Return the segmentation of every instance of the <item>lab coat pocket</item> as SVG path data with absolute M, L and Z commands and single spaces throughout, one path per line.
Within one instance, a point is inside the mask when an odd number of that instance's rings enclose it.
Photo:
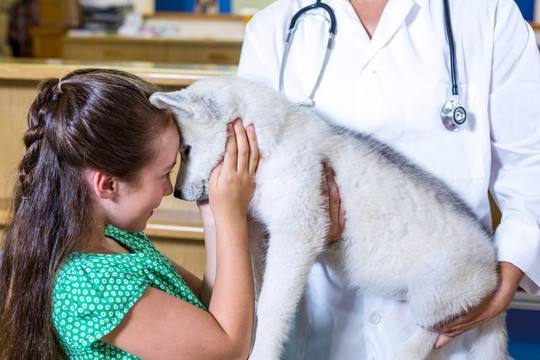
M 455 180 L 462 180 L 480 178 L 486 176 L 484 157 L 483 128 L 484 130 L 487 114 L 481 115 L 479 86 L 475 84 L 459 84 L 459 102 L 467 110 L 467 121 L 456 131 L 449 131 L 443 124 L 441 116 L 442 108 L 450 98 L 450 84 L 434 83 L 414 83 L 408 86 L 407 96 L 408 101 L 406 107 L 406 127 L 405 132 L 407 152 L 415 162 L 439 178 Z

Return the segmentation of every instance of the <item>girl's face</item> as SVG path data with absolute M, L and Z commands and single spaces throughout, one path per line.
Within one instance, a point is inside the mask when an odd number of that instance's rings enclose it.
M 143 168 L 139 177 L 135 182 L 119 182 L 118 192 L 118 196 L 115 209 L 109 216 L 109 223 L 123 230 L 136 232 L 143 231 L 149 218 L 153 214 L 153 210 L 159 206 L 163 197 L 172 193 L 173 189 L 170 178 L 170 172 L 176 162 L 179 150 L 180 142 L 179 132 L 175 124 L 171 122 L 167 129 L 159 136 L 154 141 L 154 145 L 155 156 L 152 162 Z

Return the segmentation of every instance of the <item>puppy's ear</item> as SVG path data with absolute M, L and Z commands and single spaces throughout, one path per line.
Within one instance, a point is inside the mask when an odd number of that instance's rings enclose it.
M 181 91 L 177 91 L 173 92 L 156 92 L 151 95 L 149 99 L 152 104 L 157 107 L 161 109 L 169 109 L 175 113 L 175 114 L 185 116 L 185 117 L 193 115 L 193 108 L 187 103 L 186 98 L 182 96 Z

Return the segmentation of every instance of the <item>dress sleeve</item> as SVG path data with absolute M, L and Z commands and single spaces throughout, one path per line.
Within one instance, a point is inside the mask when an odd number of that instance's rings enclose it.
M 490 110 L 491 126 L 492 169 L 490 190 L 502 213 L 501 225 L 497 228 L 495 235 L 499 256 L 499 260 L 512 263 L 524 271 L 525 275 L 520 286 L 530 294 L 540 294 L 540 209 L 540 188 L 538 182 L 540 172 L 540 56 L 533 31 L 523 19 L 513 1 L 500 0 L 497 20 L 494 32 L 495 39 L 493 54 Z
M 131 308 L 149 286 L 148 280 L 134 272 L 103 260 L 99 265 L 94 267 L 92 263 L 88 264 L 71 266 L 67 271 L 63 271 L 60 278 L 56 281 L 53 298 L 53 319 L 59 336 L 68 349 L 88 347 L 113 330 L 122 320 Z

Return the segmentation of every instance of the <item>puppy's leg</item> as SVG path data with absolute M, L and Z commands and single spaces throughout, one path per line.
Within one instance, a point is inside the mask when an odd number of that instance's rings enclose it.
M 420 327 L 419 326 L 410 338 L 398 348 L 394 355 L 394 360 L 421 360 L 428 359 L 433 360 L 437 358 L 436 356 L 428 357 L 432 352 L 433 346 L 438 338 L 438 334 Z
M 267 256 L 267 262 L 263 279 L 263 285 L 257 307 L 257 326 L 253 351 L 250 359 L 257 360 L 274 360 L 279 359 L 288 330 L 290 320 L 302 295 L 305 283 L 311 267 L 317 255 L 318 251 L 306 246 L 309 242 L 298 243 L 296 238 L 291 242 L 291 234 L 271 235 Z
M 488 253 L 474 256 L 464 251 L 442 248 L 426 254 L 415 262 L 408 274 L 408 303 L 419 325 L 425 328 L 442 323 L 451 317 L 462 313 L 471 307 L 478 304 L 495 289 L 497 282 L 496 261 L 492 254 Z M 502 360 L 506 351 L 506 336 L 503 329 L 496 323 L 487 326 L 485 335 L 486 341 L 480 341 L 474 347 L 478 347 L 479 359 L 491 359 Z M 411 351 L 410 357 L 422 344 L 412 344 L 412 338 L 408 348 L 402 351 Z M 494 355 L 486 358 L 486 351 Z M 422 357 L 416 357 L 423 360 L 427 353 Z M 433 340 L 429 345 L 433 346 Z M 501 353 L 501 348 L 505 349 Z
M 266 251 L 268 244 L 268 234 L 265 229 L 263 224 L 251 217 L 250 216 L 248 223 L 248 227 L 250 243 L 250 251 L 252 262 L 255 290 L 255 299 L 258 300 L 261 291 L 266 255 Z
M 476 340 L 469 354 L 469 359 L 474 360 L 482 360 L 486 359 L 501 360 L 513 360 L 507 353 L 507 334 L 505 322 L 506 313 L 503 313 L 480 326 L 480 335 Z
M 265 224 L 269 235 L 262 287 L 257 306 L 257 325 L 253 350 L 251 359 L 278 359 L 288 332 L 289 322 L 294 314 L 302 293 L 311 267 L 316 258 L 325 247 L 328 224 L 321 187 L 322 167 L 320 160 L 306 151 L 292 156 L 293 152 L 287 152 L 284 159 L 276 155 L 267 158 L 258 176 L 256 195 L 256 203 L 252 204 L 256 217 Z M 308 158 L 299 158 L 302 153 Z

